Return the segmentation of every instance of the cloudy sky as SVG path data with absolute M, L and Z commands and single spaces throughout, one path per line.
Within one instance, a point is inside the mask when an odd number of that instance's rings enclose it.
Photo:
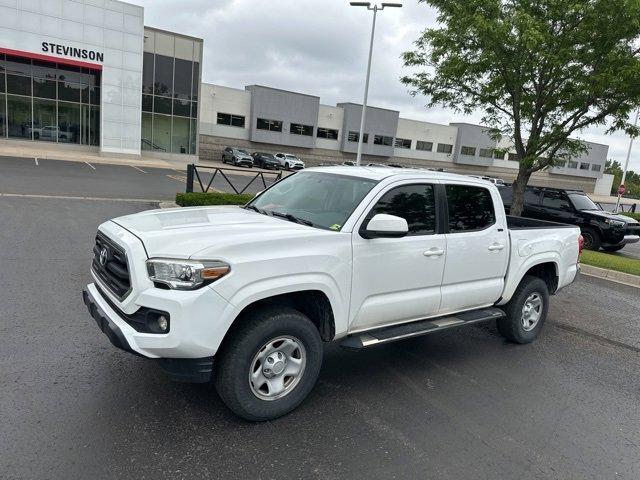
M 322 103 L 331 105 L 344 101 L 362 102 L 362 97 L 372 13 L 362 8 L 349 7 L 348 0 L 128 0 L 145 7 L 145 24 L 203 38 L 205 42 L 203 81 L 238 88 L 251 84 L 261 84 L 320 96 Z M 427 109 L 425 97 L 412 97 L 398 79 L 405 73 L 399 54 L 410 48 L 422 29 L 435 23 L 435 14 L 430 8 L 413 0 L 404 0 L 402 9 L 388 9 L 378 14 L 369 98 L 369 104 L 399 110 L 403 117 L 442 123 L 457 121 L 478 122 L 480 115 L 467 116 L 442 109 Z M 605 135 L 602 128 L 581 132 L 580 138 L 610 145 L 609 157 L 624 162 L 628 141 L 623 134 Z M 640 144 L 632 156 L 631 167 L 640 170 Z

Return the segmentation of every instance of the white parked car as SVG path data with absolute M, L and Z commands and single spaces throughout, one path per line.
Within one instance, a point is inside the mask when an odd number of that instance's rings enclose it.
M 292 154 L 284 153 L 280 152 L 275 154 L 275 158 L 280 162 L 281 167 L 287 170 L 297 170 L 304 169 L 306 164 L 296 156 Z
M 200 207 L 149 211 L 108 220 L 98 228 L 91 270 L 93 280 L 82 293 L 93 319 L 116 347 L 156 360 L 173 380 L 200 382 L 213 380 L 222 399 L 237 415 L 250 420 L 271 420 L 296 408 L 312 390 L 321 367 L 324 342 L 336 342 L 348 349 L 359 350 L 403 339 L 487 321 L 496 321 L 500 333 L 511 342 L 523 344 L 535 340 L 544 325 L 551 295 L 573 282 L 579 269 L 580 235 L 579 227 L 523 218 L 507 217 L 497 187 L 486 182 L 465 176 L 419 170 L 338 166 L 311 169 L 295 173 L 266 189 L 244 207 Z

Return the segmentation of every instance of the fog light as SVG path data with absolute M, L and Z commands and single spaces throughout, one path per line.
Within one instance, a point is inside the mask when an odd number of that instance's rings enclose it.
M 168 321 L 166 317 L 164 316 L 159 316 L 157 320 L 158 328 L 159 326 L 160 330 L 164 332 L 167 331 L 168 327 Z

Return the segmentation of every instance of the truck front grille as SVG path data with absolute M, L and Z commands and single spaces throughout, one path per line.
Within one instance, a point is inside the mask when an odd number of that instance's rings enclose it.
M 92 262 L 92 270 L 108 289 L 121 301 L 131 292 L 131 284 L 126 255 L 123 249 L 100 232 L 98 232 L 93 250 L 94 256 Z

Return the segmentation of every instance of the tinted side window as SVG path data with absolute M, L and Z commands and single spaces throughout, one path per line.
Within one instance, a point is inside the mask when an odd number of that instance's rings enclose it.
M 544 192 L 543 197 L 543 206 L 549 208 L 559 209 L 563 210 L 567 210 L 571 209 L 571 207 L 568 199 L 563 196 L 561 192 Z
M 403 218 L 407 221 L 409 229 L 408 235 L 426 235 L 435 233 L 436 223 L 435 197 L 433 185 L 406 185 L 394 188 L 385 194 L 377 203 L 368 216 L 368 220 L 377 214 L 385 214 L 394 215 Z
M 495 223 L 495 211 L 490 192 L 486 188 L 463 185 L 447 185 L 446 189 L 449 217 L 449 229 L 451 233 L 478 230 L 484 229 Z
M 527 189 L 525 192 L 524 203 L 527 205 L 539 205 L 540 203 L 540 190 L 538 189 Z

